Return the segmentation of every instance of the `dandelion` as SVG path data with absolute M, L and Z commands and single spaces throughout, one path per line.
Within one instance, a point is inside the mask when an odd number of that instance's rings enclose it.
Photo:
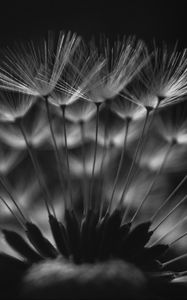
M 54 43 L 41 41 L 42 47 L 32 44 L 32 48 L 26 49 L 22 57 L 9 50 L 10 55 L 1 63 L 0 86 L 3 90 L 0 99 L 0 150 L 0 198 L 1 210 L 0 265 L 1 295 L 8 298 L 48 299 L 103 299 L 117 297 L 124 299 L 185 299 L 187 290 L 187 275 L 185 238 L 187 234 L 187 224 L 186 207 L 187 200 L 186 181 L 187 180 L 185 159 L 186 151 L 186 103 L 181 103 L 185 95 L 186 58 L 173 51 L 171 57 L 166 50 L 159 60 L 157 51 L 150 55 L 143 42 L 130 38 L 125 38 L 111 46 L 107 40 L 103 41 L 104 47 L 97 48 L 95 43 L 86 44 L 74 35 L 60 34 L 60 38 Z M 13 60 L 16 67 L 11 76 Z

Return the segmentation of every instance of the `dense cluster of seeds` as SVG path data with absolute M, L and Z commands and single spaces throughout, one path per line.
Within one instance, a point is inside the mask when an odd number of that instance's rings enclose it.
M 99 43 L 92 41 L 86 44 L 80 37 L 74 34 L 61 32 L 58 36 L 49 32 L 48 37 L 35 42 L 30 42 L 2 50 L 0 64 L 0 181 L 1 220 L 0 263 L 1 295 L 8 298 L 23 297 L 35 299 L 78 299 L 120 297 L 126 299 L 187 299 L 187 256 L 185 244 L 186 230 L 186 193 L 187 105 L 187 57 L 186 50 L 180 52 L 176 48 L 171 49 L 165 45 L 148 50 L 145 44 L 134 37 L 124 38 L 113 43 L 104 38 Z

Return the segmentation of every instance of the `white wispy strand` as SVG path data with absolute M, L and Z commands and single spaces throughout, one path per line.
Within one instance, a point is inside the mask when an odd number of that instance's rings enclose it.
M 187 53 L 186 49 L 181 53 L 174 49 L 174 51 L 170 54 L 166 46 L 162 50 L 158 49 L 155 50 L 155 63 L 153 67 L 156 68 L 155 72 L 153 71 L 153 75 L 155 78 L 155 84 L 153 81 L 153 86 L 152 88 L 156 91 L 158 96 L 166 98 L 165 103 L 166 105 L 178 101 L 178 99 L 186 95 L 187 93 Z
M 41 39 L 38 45 L 31 41 L 30 43 L 26 44 L 17 45 L 13 50 L 9 48 L 4 51 L 4 56 L 0 68 L 0 88 L 12 91 L 16 91 L 35 96 L 41 96 L 48 95 L 53 90 L 59 79 L 65 66 L 68 62 L 70 57 L 73 53 L 81 39 L 74 34 L 60 32 L 57 42 L 55 42 L 55 35 L 49 31 L 47 39 Z
M 92 101 L 98 102 L 102 102 L 107 99 L 111 99 L 118 95 L 132 80 L 139 72 L 143 66 L 147 63 L 148 58 L 147 54 L 147 50 L 143 42 L 138 40 L 138 42 L 134 37 L 124 38 L 115 42 L 113 46 L 111 46 L 108 39 L 104 39 L 102 42 L 103 44 L 98 49 L 99 52 L 101 52 L 105 60 L 105 65 L 91 83 L 90 92 L 90 97 Z
M 93 81 L 98 77 L 98 73 L 101 71 L 105 64 L 105 60 L 98 55 L 96 48 L 90 48 L 82 41 L 76 49 L 69 62 L 63 73 L 63 75 L 58 82 L 54 90 L 48 100 L 53 104 L 59 106 L 64 105 L 68 105 L 74 103 L 77 99 L 81 98 L 86 100 L 90 100 L 89 95 L 89 91 Z
M 171 50 L 167 47 L 164 44 L 162 48 L 155 48 L 151 56 L 151 58 L 145 66 L 139 77 L 140 81 L 139 83 L 130 89 L 124 91 L 132 102 L 138 103 L 139 105 L 148 106 L 155 108 L 159 102 L 159 107 L 165 107 L 163 106 L 174 104 L 182 101 L 187 94 L 187 53 L 186 49 L 181 52 L 175 49 Z

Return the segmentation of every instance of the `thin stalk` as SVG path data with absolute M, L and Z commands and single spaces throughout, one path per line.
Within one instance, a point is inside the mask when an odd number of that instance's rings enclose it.
M 89 209 L 91 209 L 92 195 L 93 190 L 94 176 L 96 160 L 97 155 L 98 141 L 98 137 L 99 121 L 99 111 L 101 103 L 95 103 L 96 107 L 96 122 L 95 139 L 94 155 L 93 164 L 91 178 L 89 194 L 88 210 Z
M 160 104 L 162 102 L 159 100 L 156 106 L 149 111 L 151 112 L 152 110 L 152 113 L 150 117 L 148 126 L 147 127 L 147 133 L 144 137 L 144 143 L 145 145 L 147 141 L 151 132 L 151 128 L 153 124 L 154 119 L 157 112 Z M 141 151 L 141 153 L 140 156 L 142 153 Z
M 124 157 L 125 153 L 127 140 L 128 132 L 129 127 L 131 120 L 130 118 L 126 118 L 125 121 L 125 134 L 123 146 L 121 154 L 120 159 L 118 166 L 117 172 L 115 178 L 113 187 L 111 197 L 108 208 L 108 212 L 112 211 L 111 210 L 112 205 L 114 196 L 116 189 L 119 178 L 120 173 L 122 166 L 123 160 L 124 162 Z
M 131 181 L 131 176 L 132 176 L 135 165 L 136 160 L 138 155 L 139 150 L 140 151 L 144 135 L 146 127 L 150 113 L 150 112 L 148 109 L 146 112 L 146 116 L 144 122 L 142 131 L 140 136 L 138 142 L 133 159 L 130 169 L 128 173 L 127 178 L 125 182 L 125 184 L 121 197 L 119 204 L 120 208 L 122 206 L 124 197 Z M 130 207 L 128 207 L 127 206 L 126 211 L 128 211 Z M 126 214 L 126 212 L 124 215 L 125 218 Z
M 150 185 L 146 194 L 140 204 L 133 216 L 131 220 L 131 222 L 133 222 L 137 216 L 141 209 L 144 204 L 148 198 L 156 182 L 164 167 L 168 157 L 172 149 L 175 144 L 173 141 L 172 143 L 170 143 L 168 148 L 166 152 L 160 167 L 157 171 Z
M 160 102 L 158 102 L 158 103 L 154 109 L 153 108 L 153 112 L 150 116 L 149 119 L 149 123 L 147 125 L 147 132 L 144 133 L 143 140 L 142 140 L 140 149 L 138 153 L 137 160 L 136 158 L 137 163 L 140 162 L 142 155 L 144 147 L 142 146 L 146 145 L 147 141 L 149 137 L 150 131 L 151 133 L 151 129 L 153 122 L 154 118 L 158 109 Z M 131 177 L 131 183 L 133 179 L 134 178 L 136 177 L 138 172 L 138 168 L 135 169 Z M 151 108 L 148 107 L 147 109 L 151 112 L 152 111 Z
M 178 275 L 182 276 L 187 275 L 187 271 L 183 271 L 181 272 L 177 272 L 177 276 Z
M 152 224 L 153 222 L 153 220 L 154 222 L 156 218 L 162 209 L 170 200 L 173 196 L 179 189 L 186 180 L 187 179 L 187 175 L 185 175 L 185 176 L 175 188 L 169 195 L 159 208 L 157 210 L 154 214 L 151 219 Z
M 164 263 L 162 263 L 162 268 L 166 267 L 175 262 L 179 261 L 179 260 L 187 258 L 187 253 L 182 255 L 181 255 Z
M 1 195 L 0 198 L 0 199 L 4 204 L 16 220 L 19 224 L 20 226 L 21 224 L 21 226 L 25 231 L 26 228 L 24 223 L 14 212 L 8 204 Z
M 83 191 L 83 195 L 84 211 L 83 210 L 84 216 L 88 208 L 87 207 L 87 201 L 86 201 L 87 196 L 87 192 L 86 175 L 86 170 L 85 153 L 85 137 L 84 122 L 82 121 L 80 121 L 81 140 L 81 150 L 82 154 L 83 168 L 83 178 L 82 176 L 83 182 L 82 181 Z
M 182 203 L 186 201 L 187 197 L 187 195 L 183 197 L 179 202 L 179 203 L 175 205 L 173 209 L 169 211 L 169 212 L 157 225 L 152 231 L 155 232 L 158 228 L 171 214 L 176 211 L 176 210 Z
M 49 216 L 51 214 L 50 211 L 48 201 L 49 201 L 51 208 L 55 216 L 55 212 L 53 207 L 49 200 L 50 198 L 49 193 L 46 187 L 44 182 L 42 173 L 41 172 L 40 168 L 38 164 L 38 162 L 32 150 L 28 140 L 21 122 L 21 120 L 20 120 L 16 122 L 21 132 L 23 137 L 26 144 L 27 150 L 32 162 L 39 185 L 43 193 L 44 198 L 43 199 Z M 47 202 L 46 198 L 46 195 L 48 200 Z
M 49 98 L 45 97 L 45 102 L 47 114 L 49 126 L 50 127 L 50 131 L 52 139 L 54 151 L 56 160 L 58 173 L 62 190 L 63 192 L 63 178 L 62 167 L 62 163 L 58 147 L 57 145 L 55 136 L 52 124 L 52 121 L 50 111 L 48 99 Z M 65 200 L 65 208 L 67 204 Z
M 104 143 L 103 147 L 102 156 L 101 164 L 99 173 L 100 183 L 99 196 L 101 200 L 100 199 L 99 212 L 99 220 L 101 219 L 103 210 L 104 202 L 105 199 L 103 191 L 104 187 L 104 183 L 105 179 L 104 176 L 104 172 L 103 168 L 104 168 L 105 159 L 107 156 L 107 152 L 109 147 L 108 132 L 108 128 L 109 112 L 108 110 L 110 106 L 110 102 L 106 101 L 106 103 L 105 104 L 108 109 L 107 108 L 107 113 L 105 121 L 104 130 Z
M 104 175 L 103 168 L 105 160 L 109 146 L 106 141 L 106 136 L 105 139 L 103 151 L 101 166 L 100 171 L 100 199 L 101 199 L 99 207 L 99 220 L 101 220 L 104 204 L 105 197 L 103 192 L 104 186 L 104 179 L 105 181 Z
M 182 217 L 182 220 L 178 221 L 169 231 L 160 237 L 160 238 L 150 245 L 148 246 L 151 247 L 161 242 L 162 240 L 173 232 L 174 232 L 176 228 L 177 228 L 181 225 L 187 220 L 187 216 L 186 215 L 183 219 Z
M 169 244 L 169 247 L 173 246 L 174 244 L 184 237 L 187 236 L 187 231 L 178 237 L 173 241 Z
M 63 130 L 65 146 L 65 154 L 66 158 L 67 172 L 68 190 L 70 198 L 70 202 L 68 206 L 67 204 L 67 209 L 73 209 L 72 192 L 72 186 L 70 172 L 70 168 L 69 159 L 68 148 L 67 137 L 66 122 L 65 115 L 66 109 L 66 105 L 61 105 L 62 119 L 63 126 Z
M 17 209 L 20 215 L 24 221 L 25 222 L 27 222 L 27 220 L 20 208 L 16 202 L 12 194 L 9 189 L 9 188 L 1 176 L 0 177 L 0 182 L 3 187 L 13 203 Z

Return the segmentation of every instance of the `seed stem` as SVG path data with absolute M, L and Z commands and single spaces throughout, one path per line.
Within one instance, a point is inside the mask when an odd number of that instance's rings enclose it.
M 132 218 L 131 221 L 132 222 L 134 221 L 141 209 L 144 204 L 148 198 L 156 182 L 164 167 L 168 157 L 172 149 L 175 144 L 176 143 L 172 142 L 169 145 L 169 146 L 165 154 L 162 162 L 160 167 L 157 171 L 148 189 L 146 194 L 140 204 Z
M 81 149 L 82 153 L 83 169 L 83 184 L 82 182 L 83 188 L 83 196 L 84 212 L 83 212 L 85 216 L 85 214 L 88 208 L 87 207 L 87 201 L 86 201 L 87 196 L 87 192 L 86 175 L 86 169 L 85 152 L 85 137 L 84 122 L 82 121 L 80 121 L 81 140 Z
M 8 204 L 1 195 L 0 198 L 1 200 L 13 216 L 25 231 L 26 228 L 24 222 L 17 216 Z M 24 220 L 25 222 L 25 219 Z
M 176 211 L 176 210 L 182 203 L 186 201 L 187 197 L 187 195 L 185 195 L 179 202 L 179 203 L 174 206 L 174 208 L 169 211 L 169 212 L 158 224 L 152 231 L 155 232 L 158 228 L 171 214 Z
M 150 247 L 151 247 L 159 243 L 167 236 L 173 232 L 175 232 L 173 231 L 177 228 L 187 220 L 187 216 L 183 217 L 185 218 L 182 218 L 182 220 L 178 221 L 169 231 L 160 237 L 160 238 L 150 245 Z
M 153 222 L 153 220 L 154 222 L 156 218 L 162 209 L 170 200 L 173 196 L 179 189 L 186 180 L 187 179 L 187 175 L 185 175 L 185 176 L 175 188 L 169 195 L 159 208 L 157 210 L 154 214 L 151 219 L 152 224 Z
M 120 159 L 118 166 L 117 172 L 115 178 L 113 187 L 112 192 L 111 198 L 109 204 L 108 208 L 108 212 L 110 212 L 112 207 L 113 200 L 117 185 L 119 178 L 120 173 L 122 166 L 123 160 L 124 162 L 124 157 L 125 153 L 127 140 L 128 132 L 129 127 L 131 120 L 130 118 L 126 118 L 125 121 L 125 134 L 123 146 L 121 154 Z
M 90 187 L 89 196 L 88 209 L 87 214 L 90 208 L 91 210 L 92 202 L 92 194 L 93 190 L 94 176 L 96 160 L 97 155 L 98 141 L 98 137 L 99 121 L 99 111 L 101 103 L 99 102 L 100 103 L 95 103 L 96 107 L 96 122 L 95 139 L 94 155 L 93 164 L 91 178 Z
M 131 177 L 132 179 L 133 172 L 135 165 L 136 160 L 139 152 L 141 148 L 144 135 L 146 127 L 150 112 L 150 110 L 147 110 L 146 112 L 146 116 L 144 120 L 143 128 L 140 136 L 138 142 L 133 159 L 131 166 L 126 179 L 125 184 L 121 197 L 119 204 L 120 208 L 122 206 L 124 197 L 125 197 L 126 192 L 131 182 Z M 128 212 L 130 208 L 131 203 L 129 203 L 129 204 L 126 208 L 124 215 L 124 219 L 125 219 Z
M 108 128 L 109 112 L 110 102 L 106 101 L 105 104 L 108 109 L 107 108 L 107 113 L 105 121 L 104 130 L 104 142 L 103 146 L 102 157 L 99 174 L 100 181 L 99 196 L 101 200 L 100 199 L 99 212 L 99 220 L 101 219 L 104 205 L 105 197 L 103 192 L 105 179 L 104 174 L 104 169 L 105 158 L 107 157 L 107 153 L 110 146 L 109 139 Z
M 58 147 L 56 141 L 55 134 L 53 129 L 51 115 L 49 105 L 48 97 L 46 96 L 45 98 L 44 96 L 45 102 L 47 113 L 48 121 L 50 129 L 51 136 L 52 138 L 54 151 L 56 160 L 58 173 L 60 181 L 62 191 L 62 193 L 64 189 L 63 186 L 64 180 L 63 180 L 62 163 Z M 65 198 L 65 209 L 67 206 L 67 202 Z
M 13 202 L 19 213 L 22 218 L 23 218 L 24 222 L 27 222 L 27 220 L 20 208 L 14 198 L 11 192 L 10 191 L 10 190 L 5 181 L 2 177 L 1 175 L 0 177 L 0 182 L 3 187 L 10 198 L 12 202 Z M 8 207 L 8 203 L 6 206 Z M 3 202 L 5 203 L 4 200 Z
M 66 122 L 65 115 L 66 109 L 66 105 L 62 105 L 60 106 L 62 114 L 63 131 L 64 136 L 65 150 L 66 161 L 67 169 L 68 192 L 69 192 L 70 202 L 68 206 L 67 204 L 67 209 L 73 209 L 72 192 L 72 186 L 70 172 L 70 168 L 69 159 L 68 148 L 67 137 Z
M 143 152 L 144 148 L 144 144 L 145 146 L 149 137 L 150 131 L 151 133 L 151 129 L 153 122 L 154 118 L 158 109 L 160 101 L 159 103 L 158 101 L 158 103 L 155 108 L 154 108 L 152 113 L 149 118 L 149 123 L 147 125 L 147 129 L 143 137 L 143 141 L 142 139 L 140 150 L 138 151 L 138 155 L 136 160 L 138 164 L 139 161 L 140 162 Z M 138 172 L 138 168 L 136 168 L 133 173 L 131 177 L 131 183 L 132 181 L 135 177 L 136 177 Z M 147 109 L 151 112 L 151 108 L 148 107 Z
M 187 253 L 182 255 L 181 255 L 164 263 L 162 263 L 162 268 L 166 267 L 175 262 L 179 261 L 179 260 L 187 258 Z

